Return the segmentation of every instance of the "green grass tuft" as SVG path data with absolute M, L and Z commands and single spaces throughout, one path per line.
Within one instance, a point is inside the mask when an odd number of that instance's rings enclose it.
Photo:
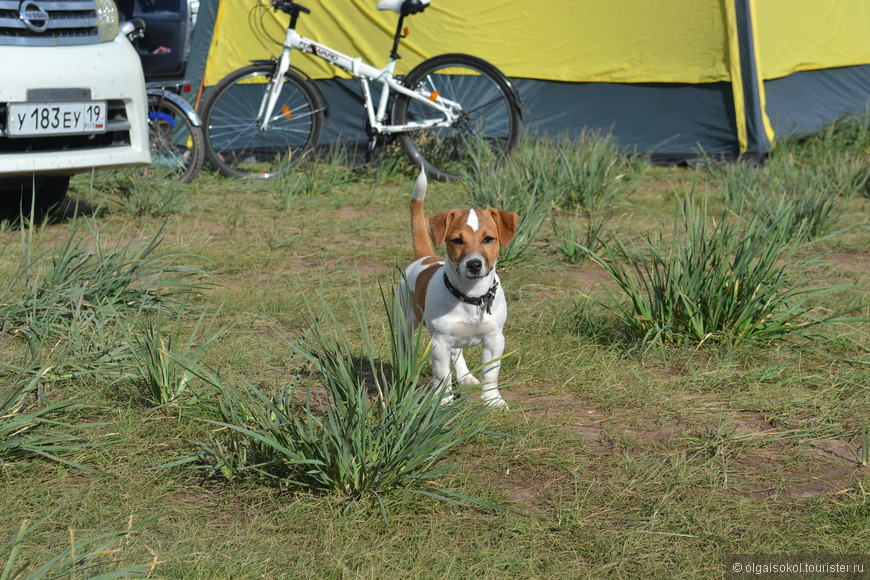
M 790 220 L 771 222 L 764 218 L 753 217 L 746 221 L 726 214 L 711 220 L 704 200 L 698 207 L 691 195 L 678 201 L 672 236 L 667 239 L 662 231 L 655 237 L 647 235 L 641 247 L 626 244 L 617 238 L 608 243 L 600 254 L 592 254 L 593 258 L 610 275 L 626 298 L 611 293 L 612 310 L 632 336 L 649 344 L 698 344 L 706 342 L 761 343 L 779 339 L 794 333 L 800 333 L 834 316 L 816 313 L 810 298 L 840 289 L 835 287 L 812 286 L 812 259 L 798 257 L 798 252 L 803 249 L 801 229 L 796 235 Z
M 361 349 L 354 348 L 333 310 L 327 304 L 302 341 L 287 343 L 308 365 L 298 373 L 293 383 L 270 395 L 247 381 L 231 382 L 192 364 L 195 372 L 220 392 L 220 420 L 214 423 L 222 429 L 204 449 L 214 474 L 219 472 L 231 480 L 261 477 L 276 480 L 285 486 L 335 493 L 353 500 L 401 489 L 409 489 L 455 501 L 460 495 L 434 485 L 433 481 L 443 476 L 449 466 L 443 462 L 451 450 L 473 438 L 485 426 L 486 408 L 466 396 L 451 404 L 442 404 L 443 392 L 424 380 L 421 341 L 409 336 L 395 298 L 383 299 L 389 323 L 385 331 L 391 354 L 389 361 L 380 360 L 376 340 L 368 333 L 372 321 L 360 302 L 354 305 L 363 342 Z

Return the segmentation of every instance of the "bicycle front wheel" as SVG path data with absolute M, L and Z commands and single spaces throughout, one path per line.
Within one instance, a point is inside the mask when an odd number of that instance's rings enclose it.
M 453 111 L 454 120 L 450 124 L 446 120 L 446 115 L 426 103 L 415 100 L 405 95 L 397 95 L 392 112 L 393 123 L 397 125 L 410 124 L 420 126 L 398 135 L 404 150 L 413 161 L 424 168 L 429 176 L 443 181 L 456 179 L 475 168 L 494 163 L 510 152 L 518 143 L 522 129 L 519 102 L 507 78 L 494 66 L 479 58 L 463 54 L 445 54 L 426 60 L 410 72 L 403 81 L 405 86 Z
M 261 127 L 260 111 L 267 94 L 268 83 L 275 69 L 274 65 L 263 64 L 244 67 L 226 75 L 205 97 L 202 115 L 206 141 L 206 154 L 208 161 L 224 175 L 230 177 L 270 178 L 294 167 L 316 146 L 322 130 L 323 116 L 321 100 L 309 81 L 292 70 L 285 74 L 277 101 L 266 128 Z
M 148 94 L 148 117 L 149 145 L 152 161 L 150 165 L 142 171 L 144 175 L 158 179 L 179 180 L 184 183 L 189 183 L 196 175 L 204 162 L 204 140 L 201 128 L 194 125 L 183 109 L 170 99 L 158 94 Z

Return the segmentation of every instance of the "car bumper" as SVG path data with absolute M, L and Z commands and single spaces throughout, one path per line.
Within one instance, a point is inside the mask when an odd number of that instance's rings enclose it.
M 0 62 L 15 63 L 15 75 L 3 73 L 4 82 L 0 83 L 0 176 L 38 174 L 72 174 L 97 169 L 126 167 L 150 163 L 147 126 L 147 97 L 139 58 L 129 41 L 120 34 L 114 41 L 93 45 L 62 47 L 0 47 Z M 58 95 L 69 88 L 89 90 L 91 100 L 104 100 L 110 103 L 107 134 L 45 137 L 11 138 L 6 134 L 6 104 L 28 102 L 28 91 L 57 91 Z

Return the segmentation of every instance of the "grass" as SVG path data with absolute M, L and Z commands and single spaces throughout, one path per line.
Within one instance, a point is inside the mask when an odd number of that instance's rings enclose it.
M 870 542 L 870 503 L 867 461 L 870 371 L 868 290 L 861 282 L 868 272 L 870 200 L 858 188 L 840 194 L 821 236 L 787 236 L 786 251 L 769 261 L 788 275 L 786 289 L 811 285 L 826 291 L 804 295 L 807 315 L 825 318 L 856 308 L 850 321 L 816 324 L 810 341 L 796 336 L 766 340 L 710 340 L 663 340 L 658 349 L 639 349 L 607 298 L 628 299 L 602 267 L 589 259 L 571 263 L 558 253 L 562 237 L 551 221 L 569 218 L 583 228 L 579 206 L 546 202 L 542 225 L 530 233 L 522 255 L 499 268 L 510 309 L 500 387 L 512 411 L 488 414 L 450 434 L 455 422 L 482 411 L 475 396 L 461 397 L 463 409 L 415 404 L 427 396 L 428 368 L 399 358 L 382 292 L 410 258 L 408 202 L 415 172 L 408 169 L 348 174 L 348 182 L 292 196 L 292 211 L 281 211 L 285 184 L 225 180 L 207 171 L 178 190 L 185 202 L 164 216 L 138 211 L 121 203 L 124 193 L 100 174 L 73 179 L 73 196 L 95 209 L 87 216 L 0 232 L 0 361 L 0 391 L 20 393 L 1 411 L 0 448 L 18 446 L 0 459 L 0 564 L 25 577 L 60 555 L 100 550 L 104 567 L 81 571 L 59 563 L 55 575 L 80 578 L 145 565 L 137 574 L 156 577 L 501 578 L 718 578 L 729 553 L 863 553 Z M 619 264 L 644 266 L 687 250 L 682 222 L 721 242 L 720 252 L 738 250 L 752 216 L 760 233 L 768 226 L 749 203 L 737 204 L 722 173 L 659 167 L 629 164 L 606 175 L 631 175 L 630 185 L 614 195 L 603 239 L 627 248 Z M 761 170 L 844 183 L 869 161 L 861 130 L 846 127 L 804 142 L 784 144 Z M 503 201 L 471 198 L 500 191 L 494 181 L 471 189 L 461 183 L 430 185 L 426 212 Z M 539 148 L 541 180 L 556 184 L 566 150 Z M 706 197 L 709 219 L 684 221 L 680 202 L 694 192 L 696 204 Z M 150 364 L 169 405 L 150 399 L 141 370 Z M 412 412 L 423 407 L 444 423 L 413 426 Z M 523 189 L 515 184 L 505 201 L 524 211 Z M 456 443 L 437 454 L 425 445 L 444 437 Z M 43 441 L 59 461 L 28 450 Z M 389 389 L 402 376 L 421 389 Z M 337 175 L 341 168 L 311 167 L 312 175 Z M 292 452 L 278 466 L 277 446 Z M 710 264 L 699 243 L 697 264 Z M 408 420 L 392 420 L 387 411 L 403 412 Z M 414 449 L 389 444 L 404 438 Z M 135 362 L 144 351 L 152 363 Z M 88 547 L 78 541 L 104 537 Z
M 24 547 L 28 538 L 45 520 L 33 524 L 28 518 L 22 521 L 17 533 L 4 545 L 0 547 L 0 558 L 8 554 L 0 579 L 5 580 L 25 579 L 30 580 L 40 580 L 44 578 L 60 578 L 64 577 L 89 579 L 106 578 L 129 578 L 144 577 L 150 574 L 156 566 L 156 562 L 125 566 L 116 566 L 117 555 L 124 551 L 124 544 L 142 527 L 142 523 L 134 525 L 131 517 L 127 528 L 119 531 L 109 531 L 77 538 L 75 529 L 69 528 L 69 546 L 55 554 L 37 567 L 32 567 Z
M 854 312 L 850 306 L 843 312 L 815 313 L 814 301 L 819 295 L 840 290 L 839 286 L 819 286 L 812 274 L 817 258 L 799 256 L 806 246 L 800 242 L 808 235 L 806 221 L 797 230 L 789 212 L 780 208 L 781 219 L 771 220 L 767 214 L 741 220 L 726 213 L 717 218 L 709 215 L 705 201 L 700 204 L 690 195 L 678 200 L 672 236 L 667 240 L 663 231 L 645 238 L 641 247 L 630 246 L 618 239 L 606 244 L 600 255 L 590 251 L 593 258 L 614 280 L 622 294 L 610 294 L 610 307 L 631 337 L 647 344 L 684 343 L 701 344 L 707 341 L 726 341 L 734 343 L 763 342 L 780 339 L 792 334 L 802 334 L 826 321 Z
M 309 164 L 305 172 L 294 172 L 288 175 L 281 176 L 278 180 L 267 187 L 272 193 L 277 208 L 282 211 L 290 211 L 294 206 L 294 200 L 300 196 L 310 196 L 326 194 L 334 190 L 344 188 L 353 182 L 353 171 L 349 164 L 353 154 L 346 146 L 336 145 L 327 151 L 320 162 Z
M 8 381 L 0 390 L 0 467 L 6 467 L 7 463 L 29 456 L 38 456 L 79 468 L 84 468 L 62 456 L 81 450 L 85 445 L 81 438 L 62 430 L 71 426 L 64 423 L 61 419 L 64 413 L 81 406 L 68 401 L 49 402 L 41 401 L 38 392 L 40 383 L 51 371 L 50 367 L 35 369 L 19 370 L 8 377 Z
M 80 312 L 101 311 L 101 318 L 111 317 L 110 312 L 124 310 L 147 311 L 191 288 L 184 279 L 204 272 L 197 267 L 173 264 L 174 256 L 158 255 L 157 249 L 161 242 L 160 231 L 143 241 L 132 241 L 113 247 L 106 247 L 94 222 L 87 220 L 72 228 L 48 250 L 39 252 L 33 240 L 34 228 L 21 231 L 21 255 L 18 267 L 5 293 L 2 321 L 5 329 L 16 328 L 44 340 L 49 340 L 56 329 L 63 334 L 66 328 L 64 321 L 75 319 Z
M 712 168 L 713 172 L 721 179 L 725 187 L 725 200 L 727 205 L 736 212 L 758 217 L 770 225 L 785 224 L 790 234 L 812 239 L 828 233 L 837 221 L 843 195 L 851 195 L 855 192 L 844 188 L 842 184 L 830 181 L 828 177 L 803 167 L 786 166 L 777 167 L 773 165 L 760 167 L 744 164 L 731 164 Z
M 611 137 L 594 132 L 584 133 L 576 140 L 561 139 L 555 142 L 544 141 L 531 136 L 524 137 L 521 146 L 511 156 L 510 163 L 485 166 L 471 174 L 465 184 L 465 198 L 472 207 L 494 207 L 516 212 L 521 216 L 513 242 L 501 253 L 502 264 L 519 258 L 535 239 L 542 225 L 550 220 L 555 228 L 560 252 L 570 261 L 575 263 L 587 257 L 581 247 L 596 249 L 616 208 L 634 189 L 645 169 L 643 161 L 630 162 L 626 156 L 620 153 Z M 572 213 L 577 218 L 571 221 L 549 219 L 557 207 Z
M 158 310 L 155 315 L 144 320 L 136 333 L 131 336 L 130 343 L 134 345 L 132 356 L 139 374 L 132 381 L 143 386 L 143 399 L 154 406 L 163 406 L 177 403 L 188 393 L 191 381 L 195 378 L 193 373 L 177 361 L 176 357 L 180 356 L 196 365 L 207 347 L 224 333 L 225 328 L 213 329 L 216 318 L 201 314 L 195 323 L 186 341 L 179 346 L 181 339 L 181 327 L 186 318 L 192 318 L 187 308 L 180 308 L 171 324 L 166 325 L 165 315 L 162 310 Z

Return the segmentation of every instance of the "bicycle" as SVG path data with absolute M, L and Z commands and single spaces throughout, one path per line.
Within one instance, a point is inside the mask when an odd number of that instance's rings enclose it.
M 479 58 L 464 54 L 445 54 L 425 60 L 403 78 L 394 75 L 400 40 L 406 36 L 403 30 L 404 17 L 423 11 L 432 0 L 380 0 L 377 9 L 395 11 L 399 17 L 387 66 L 379 69 L 299 34 L 296 29 L 300 14 L 311 14 L 309 9 L 291 0 L 270 0 L 270 7 L 290 15 L 281 54 L 274 60 L 260 60 L 230 73 L 206 94 L 201 110 L 204 128 L 207 160 L 225 176 L 269 178 L 293 168 L 317 146 L 323 127 L 326 106 L 313 80 L 289 63 L 292 48 L 317 56 L 359 78 L 365 108 L 369 156 L 380 140 L 398 138 L 406 154 L 434 179 L 453 180 L 472 167 L 498 160 L 517 146 L 522 129 L 521 100 L 514 86 L 496 67 Z M 369 82 L 381 83 L 380 95 L 376 105 Z M 386 117 L 391 102 L 390 119 Z
M 204 163 L 205 155 L 205 142 L 200 118 L 190 104 L 180 96 L 187 84 L 186 80 L 146 82 L 148 117 L 149 146 L 152 160 L 150 165 L 141 169 L 142 175 L 159 180 L 178 180 L 186 184 L 194 179 Z M 141 19 L 134 19 L 124 22 L 122 31 L 132 41 L 144 35 L 145 23 Z
M 149 144 L 153 162 L 143 171 L 146 175 L 160 179 L 176 179 L 186 184 L 194 179 L 203 165 L 205 158 L 205 143 L 200 119 L 190 105 L 179 96 L 185 84 L 182 80 L 176 83 L 157 82 L 145 84 L 148 98 L 148 114 Z

